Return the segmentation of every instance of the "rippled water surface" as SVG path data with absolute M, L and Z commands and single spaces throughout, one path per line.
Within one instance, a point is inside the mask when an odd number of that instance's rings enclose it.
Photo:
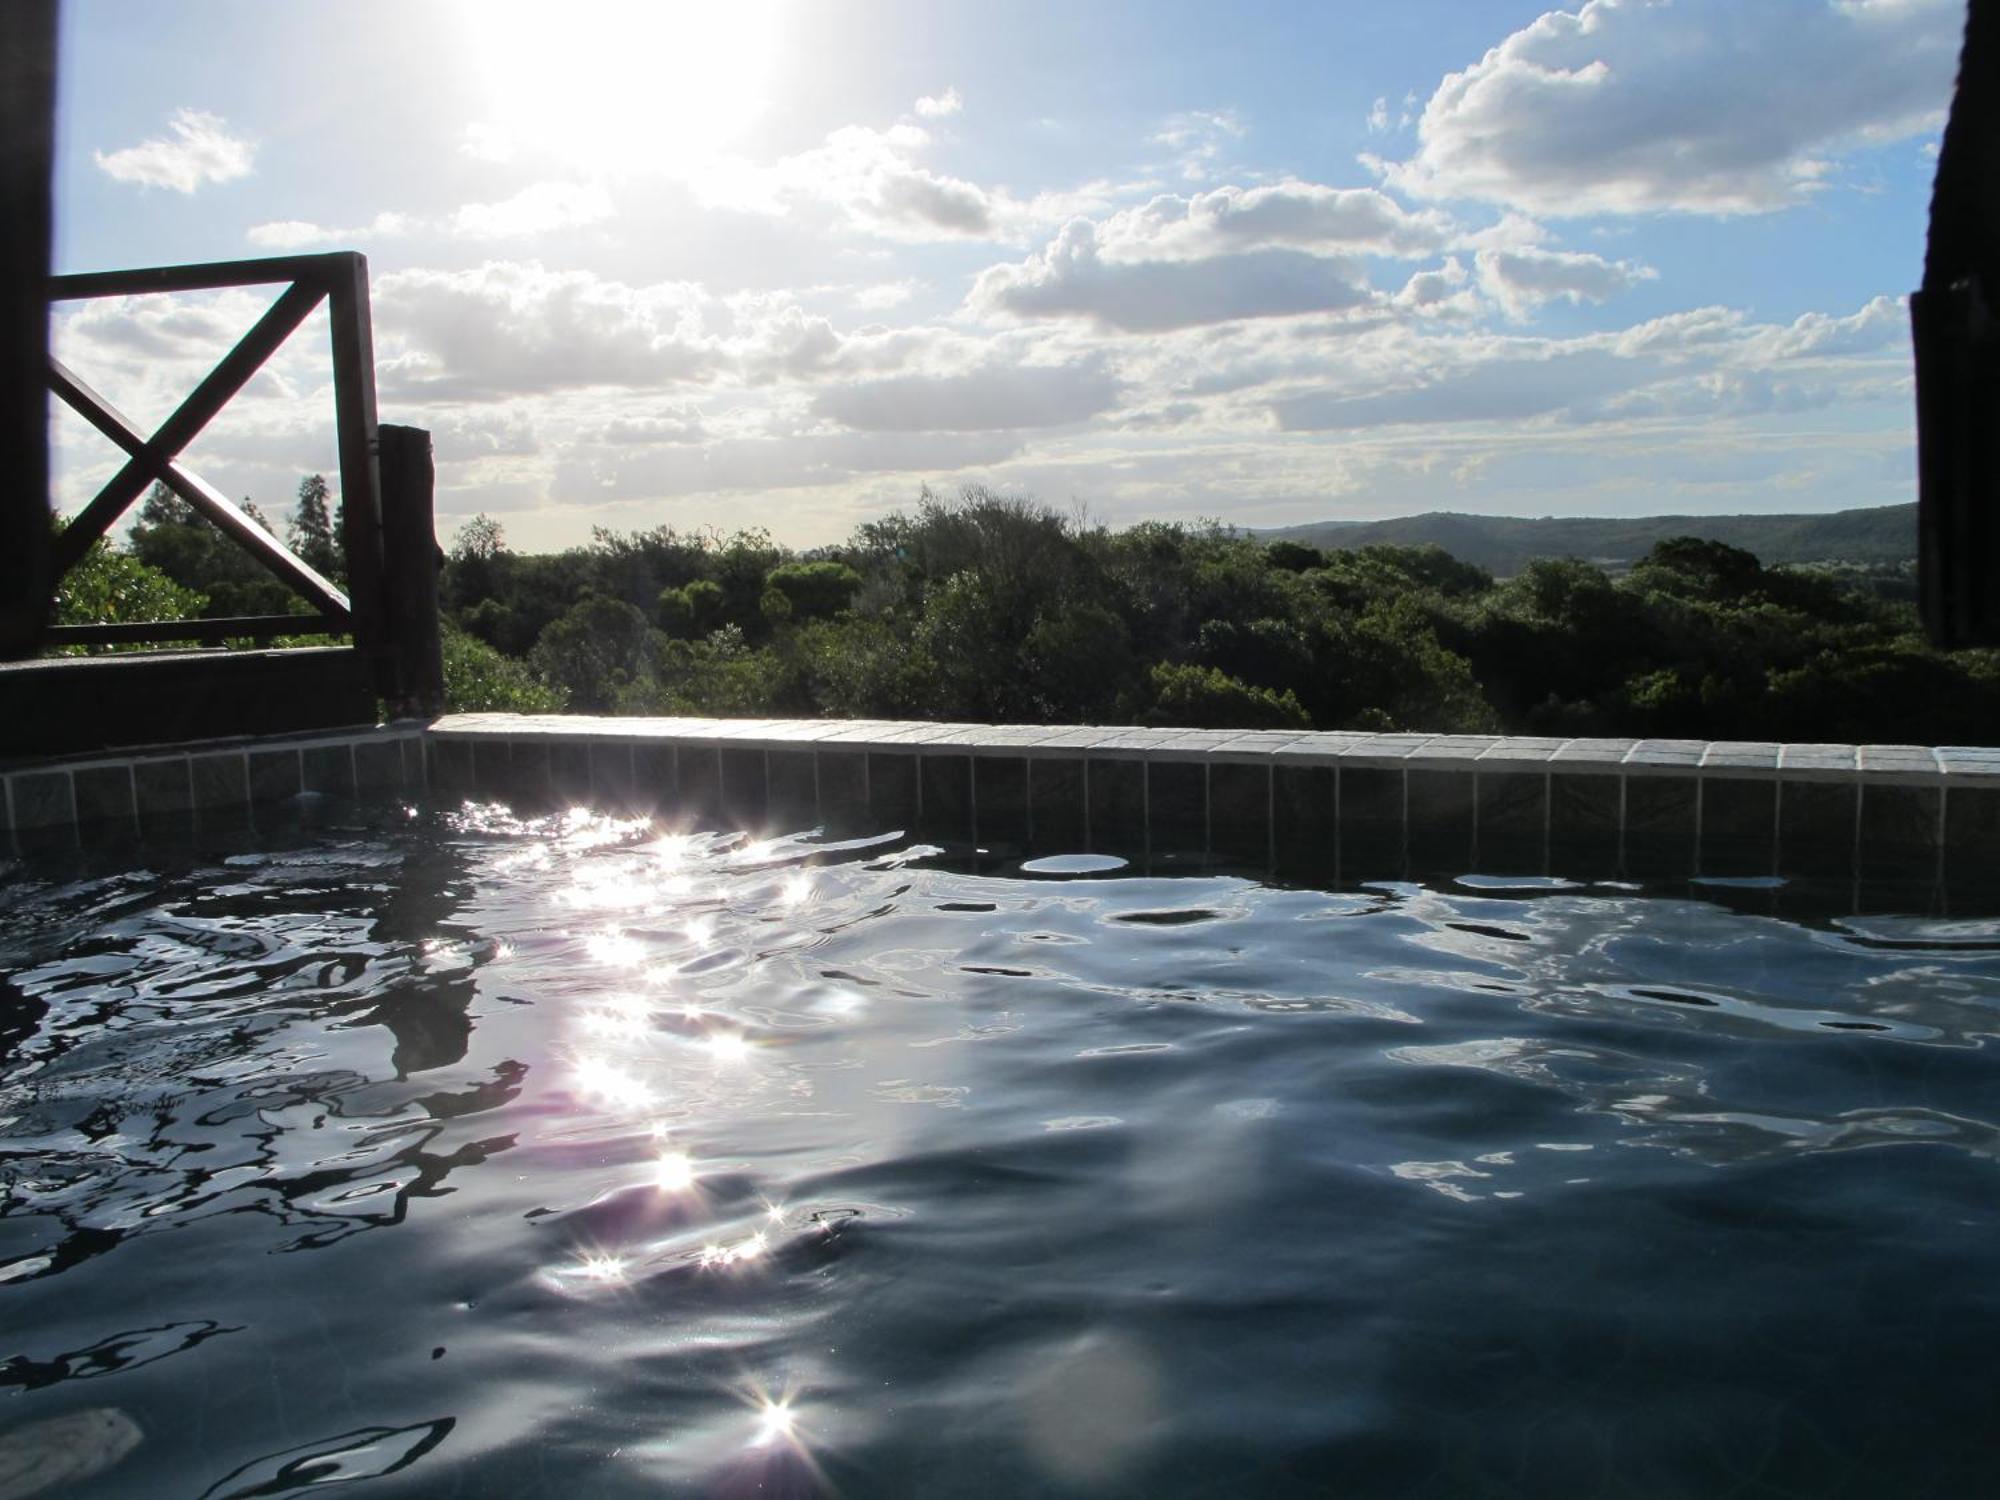
M 1813 916 L 1783 890 L 1446 880 L 1314 892 L 1216 876 L 1152 877 L 1103 857 L 978 864 L 914 844 L 676 839 L 583 817 L 526 826 L 479 808 L 460 816 L 113 874 L 15 870 L 0 895 L 0 1469 L 55 1476 L 52 1493 L 222 1497 L 284 1494 L 345 1479 L 377 1495 L 1038 1494 L 1460 1496 L 1951 1496 L 1991 1493 L 2000 1335 L 2000 920 Z

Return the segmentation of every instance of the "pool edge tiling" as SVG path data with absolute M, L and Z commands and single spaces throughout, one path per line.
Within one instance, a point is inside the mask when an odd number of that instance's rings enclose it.
M 1341 869 L 1380 877 L 1424 864 L 1513 872 L 1710 876 L 1989 879 L 2000 838 L 2000 747 L 1751 743 L 1672 740 L 830 720 L 642 718 L 461 714 L 345 732 L 176 746 L 5 767 L 6 842 L 20 852 L 258 826 L 259 813 L 306 794 L 476 797 L 526 805 L 583 802 L 686 824 L 773 831 L 811 826 L 903 828 L 922 836 L 1016 850 L 1117 848 L 1169 863 L 1196 857 L 1270 871 Z
M 1355 868 L 1347 873 L 1397 874 L 1414 863 L 1530 873 L 1571 872 L 1756 878 L 1800 875 L 1943 880 L 1989 876 L 2000 833 L 2000 747 L 1844 745 L 1379 733 L 823 720 L 638 719 L 472 714 L 443 717 L 429 725 L 434 789 L 446 795 L 522 795 L 522 778 L 500 770 L 501 754 L 535 763 L 570 749 L 598 758 L 621 754 L 649 769 L 624 788 L 626 805 L 760 830 L 869 821 L 935 838 L 1016 849 L 1113 847 L 1157 860 L 1197 856 L 1265 870 Z M 542 788 L 557 801 L 581 786 Z

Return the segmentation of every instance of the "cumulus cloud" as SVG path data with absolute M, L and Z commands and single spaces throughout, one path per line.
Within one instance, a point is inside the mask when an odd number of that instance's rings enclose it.
M 1858 145 L 1899 139 L 1935 126 L 1949 97 L 1965 8 L 1955 0 L 1697 0 L 1671 5 L 1635 0 L 1588 0 L 1578 11 L 1550 10 L 1464 70 L 1447 75 L 1423 109 L 1417 154 L 1398 164 L 1369 159 L 1392 186 L 1417 196 L 1487 200 L 1553 216 L 1660 211 L 1735 214 L 1771 211 L 1795 204 L 1828 181 L 1837 155 Z
M 706 324 L 711 302 L 699 287 L 683 282 L 634 287 L 581 272 L 550 271 L 536 263 L 492 262 L 464 271 L 406 270 L 378 277 L 373 294 L 378 341 L 378 368 L 384 389 L 404 394 L 474 400 L 589 386 L 642 386 L 707 378 L 725 361 L 725 349 Z
M 1657 274 L 1651 267 L 1628 261 L 1611 261 L 1591 253 L 1557 251 L 1523 247 L 1515 250 L 1483 249 L 1476 253 L 1479 287 L 1512 318 L 1524 318 L 1548 301 L 1602 302 L 1641 281 L 1655 279 Z
M 1022 366 L 1000 361 L 961 374 L 901 376 L 837 387 L 823 392 L 814 402 L 814 412 L 858 430 L 904 432 L 962 432 L 1054 427 L 1084 421 L 1109 409 L 1117 403 L 1121 387 L 1102 359 L 1088 359 L 1067 365 Z
M 1392 126 L 1387 97 L 1378 97 L 1374 102 L 1366 119 L 1366 127 L 1370 134 L 1386 133 Z
M 1101 328 L 1126 332 L 1156 332 L 1243 319 L 1346 310 L 1367 305 L 1374 299 L 1355 261 L 1285 249 L 1264 249 L 1210 259 L 1111 261 L 1101 256 L 1095 225 L 1080 219 L 1071 221 L 1045 249 L 1020 263 L 990 267 L 977 278 L 972 296 L 973 306 L 1022 318 L 1088 318 Z
M 109 153 L 93 152 L 94 163 L 113 179 L 149 187 L 163 187 L 189 195 L 206 183 L 229 182 L 246 176 L 251 172 L 256 147 L 249 141 L 230 134 L 226 122 L 212 113 L 181 107 L 168 119 L 168 136 L 151 138 L 136 145 Z
M 1450 229 L 1448 219 L 1434 211 L 1410 211 L 1381 191 L 1370 188 L 1343 189 L 1291 179 L 1249 189 L 1231 185 L 1187 196 L 1161 194 L 1142 206 L 1112 214 L 1096 227 L 1096 244 L 1106 260 L 1196 259 L 1247 250 L 1283 247 L 1334 253 L 1406 256 L 1427 254 L 1443 246 Z
M 963 101 L 955 87 L 949 87 L 940 95 L 919 97 L 913 108 L 918 116 L 926 118 L 942 118 L 957 114 L 962 110 Z

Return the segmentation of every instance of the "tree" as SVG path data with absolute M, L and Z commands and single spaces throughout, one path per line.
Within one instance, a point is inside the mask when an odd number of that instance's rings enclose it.
M 330 489 L 323 476 L 314 473 L 301 480 L 297 495 L 297 504 L 288 531 L 288 544 L 298 557 L 323 576 L 338 581 L 345 581 L 344 553 L 336 541 L 329 507 Z

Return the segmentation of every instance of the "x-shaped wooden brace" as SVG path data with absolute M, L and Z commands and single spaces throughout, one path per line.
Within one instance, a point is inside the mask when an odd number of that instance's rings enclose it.
M 49 358 L 49 387 L 127 455 L 127 461 L 55 541 L 54 562 L 58 577 L 72 567 L 152 482 L 161 482 L 247 549 L 258 562 L 325 614 L 341 624 L 351 620 L 351 603 L 341 590 L 300 559 L 233 502 L 178 461 L 178 455 L 325 298 L 326 288 L 301 281 L 292 284 L 150 438 L 144 438 L 132 423 L 58 360 Z

